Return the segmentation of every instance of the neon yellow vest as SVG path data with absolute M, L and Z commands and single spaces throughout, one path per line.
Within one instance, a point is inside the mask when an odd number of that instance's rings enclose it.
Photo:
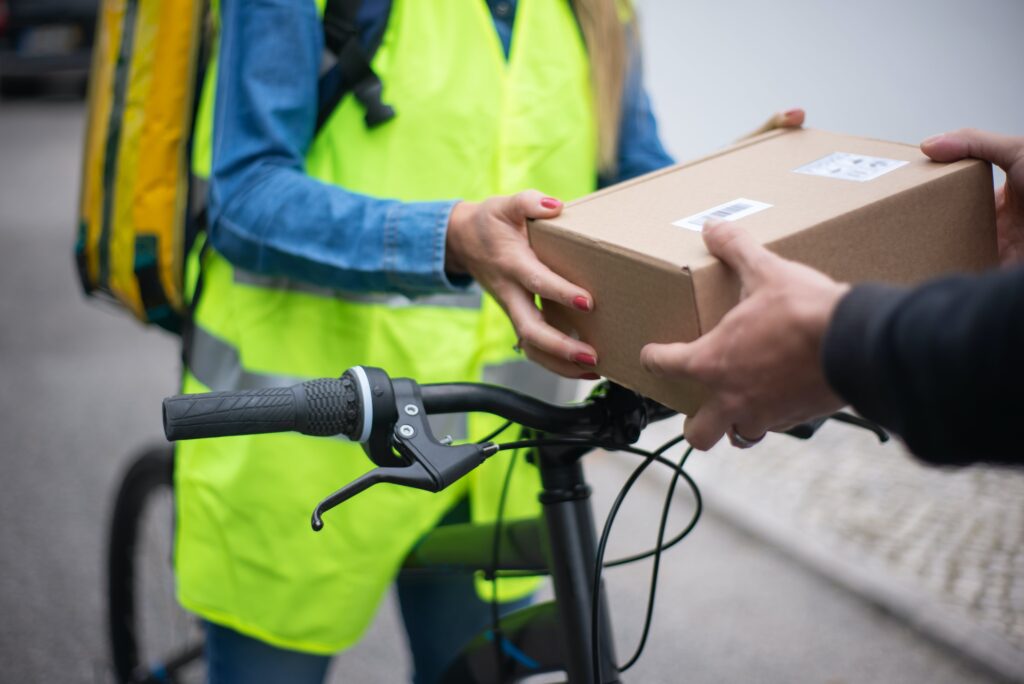
M 307 157 L 308 174 L 358 192 L 408 201 L 459 198 L 475 200 L 532 187 L 567 200 L 593 191 L 596 178 L 596 139 L 585 48 L 568 1 L 520 0 L 508 63 L 484 0 L 396 0 L 374 66 L 384 84 L 384 98 L 398 113 L 394 120 L 369 131 L 358 103 L 348 96 L 319 134 Z M 497 456 L 452 488 L 438 495 L 380 484 L 330 513 L 321 534 L 309 530 L 310 510 L 321 498 L 371 467 L 357 444 L 287 434 L 185 442 L 179 446 L 176 472 L 178 597 L 184 606 L 208 619 L 282 647 L 328 654 L 352 645 L 362 635 L 407 552 L 459 498 L 469 493 L 474 520 L 492 519 L 507 461 Z M 188 392 L 341 374 L 352 365 L 373 365 L 424 382 L 480 380 L 493 365 L 509 361 L 515 336 L 495 303 L 478 295 L 433 297 L 410 301 L 384 295 L 343 295 L 243 273 L 211 250 L 203 264 L 203 290 L 196 310 L 197 340 L 183 387 Z M 537 514 L 537 475 L 532 467 L 517 467 L 505 510 L 508 518 Z M 501 421 L 474 415 L 468 429 L 479 438 Z M 506 600 L 532 587 L 505 579 L 499 584 Z

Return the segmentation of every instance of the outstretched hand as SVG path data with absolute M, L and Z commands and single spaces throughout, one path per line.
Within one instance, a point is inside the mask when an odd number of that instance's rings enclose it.
M 782 112 L 777 112 L 767 119 L 763 124 L 753 131 L 739 139 L 744 140 L 774 130 L 782 128 L 799 128 L 804 124 L 806 116 L 805 111 L 799 107 Z
M 998 252 L 1002 265 L 1012 265 L 1024 262 L 1024 137 L 1014 137 L 973 129 L 963 129 L 926 139 L 921 145 L 921 150 L 935 161 L 950 162 L 971 157 L 995 163 L 1006 172 L 1006 184 L 995 193 Z
M 530 218 L 552 218 L 561 214 L 563 203 L 534 190 L 526 190 L 515 195 L 492 197 L 480 203 L 461 202 L 455 206 L 449 219 L 446 249 L 446 271 L 469 274 L 496 299 L 512 322 L 521 348 L 528 358 L 561 375 L 573 378 L 594 379 L 598 377 L 593 371 L 598 359 L 594 348 L 563 333 L 545 322 L 535 302 L 535 295 L 583 311 L 591 311 L 595 303 L 587 291 L 556 274 L 538 260 L 528 242 L 526 223 Z
M 661 377 L 698 379 L 709 391 L 707 400 L 696 413 L 686 418 L 684 429 L 689 444 L 706 451 L 727 434 L 735 446 L 746 446 L 759 440 L 769 430 L 779 430 L 837 410 L 844 404 L 827 385 L 820 357 L 823 338 L 835 306 L 848 288 L 814 269 L 773 255 L 736 224 L 710 221 L 704 225 L 703 234 L 708 250 L 736 271 L 742 283 L 743 299 L 711 331 L 691 343 L 649 344 L 642 349 L 641 362 L 648 371 Z

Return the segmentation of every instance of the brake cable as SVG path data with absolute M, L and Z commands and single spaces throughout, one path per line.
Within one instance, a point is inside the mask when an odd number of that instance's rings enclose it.
M 645 647 L 651 624 L 662 553 L 684 539 L 695 527 L 702 513 L 703 505 L 699 489 L 684 467 L 694 447 L 688 447 L 678 463 L 673 463 L 663 456 L 669 449 L 685 440 L 685 435 L 678 435 L 652 452 L 630 446 L 612 445 L 581 438 L 527 439 L 498 445 L 499 451 L 530 447 L 584 445 L 643 456 L 645 460 L 634 471 L 620 490 L 609 512 L 599 543 L 596 557 L 591 611 L 592 623 L 591 635 L 594 672 L 599 674 L 600 660 L 599 617 L 601 580 L 604 568 L 618 566 L 654 557 L 644 625 L 640 642 L 635 652 L 622 667 L 615 665 L 617 671 L 622 672 L 633 666 L 639 659 Z M 625 497 L 643 472 L 654 462 L 670 468 L 673 472 L 662 510 L 657 543 L 653 549 L 604 564 L 603 559 L 612 526 Z M 684 479 L 695 498 L 695 512 L 682 531 L 665 544 L 664 537 L 678 479 Z M 503 488 L 495 534 L 500 534 L 501 516 L 513 461 L 509 466 Z M 496 588 L 492 596 L 492 622 L 495 639 L 499 639 L 497 626 L 501 623 L 496 617 Z M 497 578 L 497 560 L 492 556 L 493 579 Z M 496 652 L 500 673 L 501 655 L 500 646 Z
M 639 659 L 645 647 L 651 626 L 660 566 L 661 556 L 665 548 L 663 544 L 669 514 L 675 490 L 686 462 L 695 448 L 690 445 L 684 452 L 678 464 L 678 468 L 670 481 L 662 511 L 653 563 L 648 600 L 642 634 L 636 650 L 624 665 L 617 666 L 619 673 L 624 672 L 632 667 Z M 699 490 L 694 489 L 697 504 L 695 512 L 690 522 L 681 534 L 680 539 L 688 535 L 696 524 L 701 514 L 702 506 Z

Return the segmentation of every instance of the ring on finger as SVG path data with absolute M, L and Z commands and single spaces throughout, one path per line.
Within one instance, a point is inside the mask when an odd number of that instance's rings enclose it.
M 522 337 L 517 337 L 516 343 L 512 347 L 513 352 L 520 354 L 524 351 L 522 347 L 523 343 Z
M 764 439 L 766 433 L 763 433 L 756 438 L 752 439 L 747 438 L 741 435 L 735 425 L 733 425 L 728 432 L 728 437 L 731 444 L 735 447 L 741 449 L 747 449 L 757 444 Z

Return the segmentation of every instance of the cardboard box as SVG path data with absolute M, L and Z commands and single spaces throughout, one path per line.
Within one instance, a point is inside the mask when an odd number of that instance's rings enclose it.
M 530 242 L 541 260 L 559 274 L 588 289 L 595 299 L 596 309 L 587 315 L 547 302 L 544 315 L 558 327 L 572 332 L 597 348 L 600 374 L 687 414 L 698 408 L 704 390 L 696 383 L 660 380 L 647 373 L 639 363 L 640 349 L 648 342 L 691 341 L 711 329 L 738 300 L 739 286 L 735 274 L 707 252 L 698 229 L 709 212 L 737 222 L 777 254 L 811 265 L 844 282 L 915 283 L 944 273 L 983 270 L 996 264 L 992 167 L 974 159 L 947 165 L 932 162 L 913 146 L 803 129 L 772 132 L 740 143 L 708 157 L 682 164 L 606 189 L 569 204 L 559 218 L 530 223 Z

